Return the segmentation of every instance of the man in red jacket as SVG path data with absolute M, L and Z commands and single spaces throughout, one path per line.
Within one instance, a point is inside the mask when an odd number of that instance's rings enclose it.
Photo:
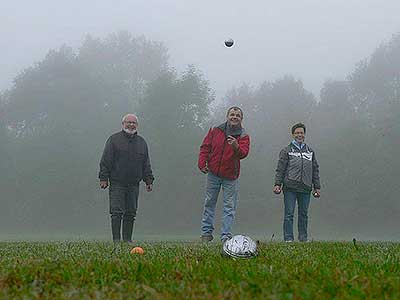
M 240 172 L 240 160 L 246 157 L 249 153 L 250 141 L 249 136 L 242 127 L 243 111 L 238 107 L 230 107 L 227 113 L 227 121 L 219 126 L 210 129 L 208 133 L 204 139 L 200 149 L 198 164 L 199 169 L 205 174 L 207 174 L 207 182 L 204 209 L 202 218 L 201 237 L 203 241 L 211 241 L 213 237 L 215 209 L 218 196 L 221 186 L 223 191 L 223 210 L 221 240 L 223 242 L 232 237 L 231 230 L 236 210 L 236 206 L 238 194 L 238 179 Z

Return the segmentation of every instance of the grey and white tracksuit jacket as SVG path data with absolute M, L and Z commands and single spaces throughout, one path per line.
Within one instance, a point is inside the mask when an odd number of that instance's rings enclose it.
M 316 157 L 315 152 L 306 144 L 300 149 L 292 143 L 280 151 L 278 163 L 276 171 L 275 181 L 275 185 L 283 186 L 283 191 L 302 192 L 306 193 L 311 192 L 312 188 L 316 189 L 320 189 L 319 170 L 319 166 Z

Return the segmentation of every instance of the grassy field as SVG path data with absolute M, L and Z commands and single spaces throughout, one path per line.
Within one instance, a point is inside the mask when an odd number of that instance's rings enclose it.
M 217 243 L 203 244 L 196 242 L 156 242 L 152 243 L 138 242 L 146 252 L 142 255 L 132 255 L 129 251 L 131 246 L 123 245 L 114 250 L 113 243 L 103 242 L 4 242 L 0 243 L 0 299 L 400 299 L 400 243 L 361 243 L 319 242 L 286 244 L 277 242 L 261 244 L 259 256 L 253 259 L 237 260 L 222 257 L 220 253 L 221 245 Z

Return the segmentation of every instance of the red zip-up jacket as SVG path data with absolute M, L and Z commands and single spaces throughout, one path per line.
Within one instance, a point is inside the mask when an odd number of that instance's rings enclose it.
M 227 143 L 227 138 L 224 130 L 219 127 L 215 127 L 210 129 L 208 133 L 205 137 L 200 147 L 200 151 L 199 155 L 198 164 L 199 170 L 203 169 L 206 165 L 211 173 L 219 177 L 233 180 L 238 178 L 240 174 L 240 160 L 244 158 L 248 155 L 250 146 L 250 136 L 244 132 L 243 128 L 241 136 L 233 136 L 238 140 L 239 148 L 235 151 L 231 145 Z

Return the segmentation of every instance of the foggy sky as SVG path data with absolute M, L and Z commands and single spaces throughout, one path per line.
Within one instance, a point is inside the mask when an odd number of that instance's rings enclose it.
M 120 30 L 129 30 L 134 36 L 143 34 L 150 39 L 163 41 L 169 50 L 171 65 L 180 70 L 192 63 L 202 70 L 220 98 L 230 87 L 239 85 L 243 82 L 256 86 L 264 80 L 273 80 L 286 74 L 292 74 L 298 79 L 302 79 L 306 88 L 318 95 L 324 79 L 343 79 L 351 72 L 358 61 L 369 56 L 380 43 L 388 41 L 392 35 L 400 31 L 400 0 L 341 0 L 259 1 L 205 0 L 201 1 L 163 0 L 130 1 L 126 0 L 102 1 L 60 1 L 40 0 L 36 1 L 2 0 L 0 6 L 0 67 L 0 91 L 10 87 L 13 79 L 21 70 L 44 58 L 49 49 L 57 49 L 63 44 L 78 48 L 87 34 L 102 38 Z M 224 48 L 223 41 L 230 37 L 235 40 L 234 48 Z

